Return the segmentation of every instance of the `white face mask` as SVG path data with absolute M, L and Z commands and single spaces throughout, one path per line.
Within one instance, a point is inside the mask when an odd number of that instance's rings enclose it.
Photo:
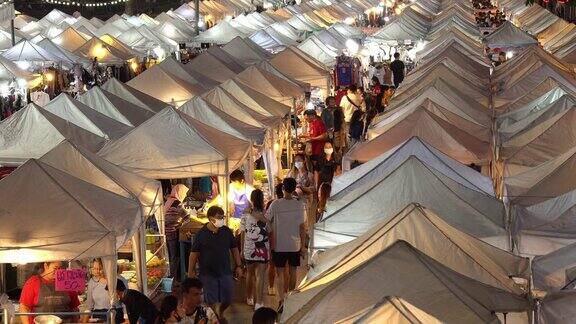
M 296 168 L 300 170 L 301 169 L 303 168 L 304 164 L 302 161 L 298 161 L 294 162 Z
M 225 219 L 215 219 L 214 226 L 218 228 L 223 227 L 225 224 Z
M 324 150 L 325 154 L 330 155 L 333 153 L 333 148 L 325 148 Z

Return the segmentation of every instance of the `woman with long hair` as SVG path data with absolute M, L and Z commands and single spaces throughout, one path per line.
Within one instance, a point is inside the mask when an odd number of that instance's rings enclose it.
M 255 189 L 251 194 L 250 199 L 251 205 L 249 209 L 245 211 L 241 219 L 240 232 L 242 237 L 241 242 L 242 251 L 247 267 L 247 275 L 246 279 L 247 287 L 247 301 L 248 305 L 254 305 L 256 310 L 263 306 L 264 284 L 266 265 L 270 259 L 270 250 L 268 230 L 268 224 L 264 212 L 264 193 L 259 189 Z

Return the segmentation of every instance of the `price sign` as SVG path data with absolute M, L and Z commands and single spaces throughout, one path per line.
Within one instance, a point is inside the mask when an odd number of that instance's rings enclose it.
M 67 291 L 80 292 L 85 289 L 85 282 L 86 274 L 84 270 L 80 269 L 60 269 L 56 271 L 55 288 L 56 291 Z

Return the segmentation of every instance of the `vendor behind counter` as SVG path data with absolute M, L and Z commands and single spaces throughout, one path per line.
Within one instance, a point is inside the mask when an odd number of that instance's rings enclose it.
M 58 292 L 55 288 L 55 280 L 56 272 L 62 265 L 60 261 L 55 262 L 47 262 L 43 263 L 42 268 L 39 274 L 31 276 L 26 282 L 23 287 L 20 299 L 20 312 L 24 313 L 31 312 L 47 312 L 51 313 L 62 312 L 77 312 L 80 304 L 77 292 Z M 21 316 L 21 320 L 23 324 L 30 324 L 34 323 L 34 316 Z M 65 319 L 66 322 L 74 322 L 74 319 Z

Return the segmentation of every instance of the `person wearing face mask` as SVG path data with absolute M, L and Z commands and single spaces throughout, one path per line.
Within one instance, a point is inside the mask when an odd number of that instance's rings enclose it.
M 315 180 L 318 187 L 325 183 L 331 185 L 333 179 L 335 175 L 339 175 L 341 171 L 340 161 L 339 160 L 334 153 L 334 150 L 330 142 L 326 142 L 324 146 L 324 153 L 320 159 L 315 169 Z
M 59 260 L 54 262 L 43 262 L 40 274 L 30 277 L 25 283 L 22 290 L 20 300 L 20 312 L 25 313 L 36 312 L 34 313 L 45 312 L 49 313 L 62 312 L 77 312 L 80 304 L 77 292 L 62 292 L 56 291 L 55 286 L 56 272 L 62 265 Z M 19 318 L 23 324 L 32 324 L 34 321 L 34 316 L 23 316 Z M 74 319 L 64 319 L 65 321 L 74 322 Z
M 306 165 L 304 156 L 300 154 L 294 156 L 294 166 L 289 172 L 287 176 L 288 177 L 296 179 L 297 184 L 296 193 L 300 199 L 302 199 L 305 203 L 309 202 L 308 200 L 315 191 L 314 178 L 312 173 L 308 171 L 308 169 Z
M 235 262 L 235 266 L 234 271 L 239 279 L 242 275 L 242 271 L 239 251 L 232 230 L 225 225 L 226 222 L 223 209 L 218 206 L 213 206 L 208 209 L 207 214 L 209 221 L 199 231 L 195 237 L 191 248 L 188 276 L 192 278 L 196 278 L 196 264 L 199 263 L 199 278 L 203 285 L 205 302 L 213 309 L 220 319 L 222 319 L 224 311 L 231 305 L 234 282 L 230 260 L 231 253 Z M 215 306 L 219 303 L 219 307 Z

